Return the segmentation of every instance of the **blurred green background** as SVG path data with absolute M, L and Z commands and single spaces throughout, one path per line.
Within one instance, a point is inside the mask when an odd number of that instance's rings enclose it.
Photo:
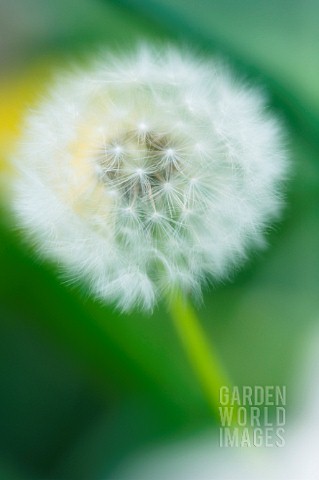
M 153 40 L 188 45 L 205 55 L 223 55 L 240 74 L 268 88 L 271 106 L 286 124 L 293 167 L 287 191 L 287 206 L 283 220 L 274 227 L 269 235 L 269 250 L 252 256 L 247 266 L 230 283 L 207 289 L 199 313 L 208 337 L 212 340 L 236 385 L 288 385 L 288 409 L 293 417 L 301 407 L 297 390 L 299 366 L 306 354 L 310 335 L 318 322 L 319 255 L 318 250 L 319 218 L 319 63 L 319 0 L 77 0 L 1 0 L 0 5 L 0 102 L 0 165 L 6 170 L 8 156 L 18 135 L 19 120 L 44 90 L 56 68 L 80 59 L 102 45 L 124 50 L 140 40 Z M 112 473 L 131 455 L 147 447 L 217 426 L 164 306 L 158 307 L 151 318 L 140 314 L 121 315 L 84 297 L 81 289 L 69 288 L 59 282 L 54 265 L 39 262 L 14 229 L 5 207 L 6 199 L 3 194 L 0 228 L 1 285 L 0 290 L 0 479 L 113 479 Z

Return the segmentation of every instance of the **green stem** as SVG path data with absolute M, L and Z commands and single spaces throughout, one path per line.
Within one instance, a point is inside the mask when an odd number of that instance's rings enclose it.
M 189 302 L 178 292 L 169 304 L 170 308 L 170 312 L 175 324 L 175 326 L 194 369 L 205 393 L 208 401 L 218 419 L 219 417 L 219 409 L 220 403 L 219 399 L 221 386 L 226 386 L 230 387 L 231 383 L 228 378 L 214 349 L 212 343 L 208 341 L 195 312 Z

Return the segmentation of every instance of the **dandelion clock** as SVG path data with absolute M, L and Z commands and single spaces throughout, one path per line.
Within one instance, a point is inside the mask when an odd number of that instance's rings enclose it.
M 137 308 L 150 311 L 161 297 L 171 298 L 173 317 L 178 319 L 179 330 L 203 382 L 212 397 L 222 378 L 222 372 L 207 373 L 204 364 L 216 363 L 191 310 L 184 299 L 190 295 L 198 299 L 204 282 L 225 279 L 246 257 L 250 249 L 263 246 L 265 227 L 278 215 L 282 201 L 280 193 L 286 170 L 286 161 L 279 124 L 268 111 L 262 93 L 240 81 L 221 63 L 199 59 L 184 51 L 143 47 L 128 55 L 102 55 L 87 68 L 58 76 L 49 92 L 26 120 L 20 146 L 14 160 L 17 172 L 14 184 L 14 209 L 19 222 L 39 253 L 59 263 L 63 275 L 72 281 L 83 281 L 92 295 L 125 311 Z

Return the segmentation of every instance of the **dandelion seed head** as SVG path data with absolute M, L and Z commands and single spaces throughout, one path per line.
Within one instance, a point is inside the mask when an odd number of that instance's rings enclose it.
M 198 61 L 191 55 L 169 47 L 160 51 L 143 46 L 131 55 L 114 57 L 108 54 L 93 62 L 87 70 L 70 73 L 57 79 L 47 97 L 27 119 L 20 148 L 15 158 L 18 174 L 15 184 L 14 207 L 21 224 L 32 237 L 39 251 L 57 261 L 72 281 L 81 278 L 87 282 L 93 294 L 105 301 L 111 301 L 124 311 L 139 305 L 143 309 L 152 309 L 157 299 L 177 288 L 200 295 L 200 285 L 206 278 L 223 279 L 247 254 L 248 248 L 263 245 L 265 226 L 278 215 L 282 201 L 280 191 L 287 163 L 278 122 L 267 112 L 262 94 L 234 79 L 226 67 L 212 61 Z

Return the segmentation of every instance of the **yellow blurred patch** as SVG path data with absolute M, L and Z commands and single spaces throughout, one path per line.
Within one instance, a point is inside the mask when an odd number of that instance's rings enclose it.
M 44 63 L 34 65 L 26 71 L 21 72 L 18 77 L 10 74 L 0 82 L 0 171 L 10 170 L 8 158 L 19 136 L 23 118 L 27 111 L 32 107 L 43 91 L 52 70 L 52 61 L 50 64 Z

